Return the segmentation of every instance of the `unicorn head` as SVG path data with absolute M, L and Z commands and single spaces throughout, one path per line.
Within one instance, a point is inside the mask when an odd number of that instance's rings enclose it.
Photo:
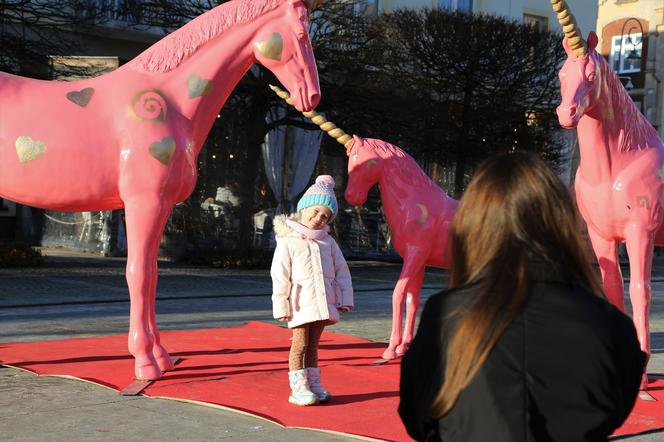
M 383 152 L 381 143 L 388 144 L 383 141 L 371 139 L 366 139 L 356 136 L 353 137 L 354 142 L 351 147 L 347 150 L 348 160 L 348 180 L 344 196 L 347 202 L 355 207 L 365 203 L 370 189 L 376 184 L 378 184 L 383 174 L 384 164 L 384 158 L 379 154 Z
M 595 32 L 590 32 L 587 41 L 587 52 L 580 57 L 575 55 L 566 36 L 563 40 L 563 46 L 568 56 L 559 73 L 561 92 L 561 103 L 556 110 L 560 125 L 566 128 L 574 128 L 586 112 L 595 104 L 602 82 L 599 55 L 595 49 L 598 42 L 598 38 Z
M 291 93 L 293 104 L 299 111 L 314 109 L 320 100 L 320 88 L 316 64 L 308 32 L 309 8 L 315 6 L 315 2 L 311 0 L 307 2 L 300 0 L 285 0 L 287 4 L 284 19 L 271 22 L 256 33 L 254 41 L 254 55 L 257 61 L 271 71 Z
M 597 35 L 591 31 L 586 41 L 584 41 L 581 31 L 571 10 L 565 0 L 551 0 L 552 7 L 556 14 L 565 36 L 563 40 L 563 45 L 568 57 L 559 73 L 562 100 L 560 105 L 557 109 L 557 113 L 561 126 L 568 128 L 576 127 L 582 116 L 592 107 L 597 97 L 600 69 L 600 55 L 595 51 L 598 41 Z

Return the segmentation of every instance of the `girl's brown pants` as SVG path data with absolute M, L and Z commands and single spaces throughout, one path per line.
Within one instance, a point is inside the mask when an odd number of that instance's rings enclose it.
M 318 349 L 320 337 L 325 326 L 323 321 L 317 321 L 296 327 L 292 329 L 292 343 L 289 355 L 289 370 L 292 371 L 313 367 L 314 368 L 318 366 Z

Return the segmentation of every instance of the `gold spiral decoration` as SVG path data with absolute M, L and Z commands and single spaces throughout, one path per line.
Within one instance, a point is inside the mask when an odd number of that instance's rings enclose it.
M 570 49 L 578 57 L 582 57 L 586 55 L 587 51 L 587 45 L 582 35 L 575 18 L 565 0 L 551 0 L 552 7 L 557 16 L 559 22 L 568 41 Z
M 353 137 L 349 135 L 337 126 L 315 111 L 309 111 L 307 112 L 302 112 L 303 115 L 311 120 L 315 124 L 319 126 L 322 130 L 332 137 L 339 143 L 345 146 L 347 153 L 353 145 L 354 141 Z M 292 106 L 294 106 L 289 93 L 278 87 L 273 85 L 268 86 L 282 99 Z
M 137 93 L 132 100 L 132 108 L 135 116 L 143 120 L 163 122 L 167 118 L 168 106 L 167 101 L 163 94 L 155 89 L 153 90 L 144 90 Z

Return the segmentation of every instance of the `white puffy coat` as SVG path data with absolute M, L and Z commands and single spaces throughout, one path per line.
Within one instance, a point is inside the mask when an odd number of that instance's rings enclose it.
M 338 308 L 343 306 L 353 308 L 353 290 L 349 268 L 337 243 L 328 233 L 320 239 L 311 239 L 296 231 L 286 224 L 286 216 L 275 217 L 273 223 L 277 241 L 271 268 L 271 274 L 273 285 L 273 315 L 275 319 L 290 316 L 289 328 L 316 321 L 326 321 L 329 325 L 338 322 L 340 318 Z

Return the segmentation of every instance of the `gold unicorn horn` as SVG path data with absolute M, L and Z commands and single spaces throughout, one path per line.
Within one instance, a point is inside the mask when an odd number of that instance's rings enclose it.
M 569 46 L 573 53 L 578 57 L 583 57 L 587 52 L 587 46 L 584 40 L 575 18 L 565 0 L 551 0 L 551 2 L 553 9 L 556 13 L 565 35 L 568 40 Z
M 349 135 L 339 128 L 333 123 L 329 121 L 324 117 L 315 111 L 310 111 L 308 112 L 302 112 L 302 114 L 318 126 L 329 135 L 336 139 L 336 141 L 345 146 L 347 153 L 353 145 L 354 141 L 353 137 Z M 293 103 L 290 97 L 289 93 L 274 85 L 269 85 L 270 88 L 281 98 L 285 100 L 288 104 L 293 105 Z

